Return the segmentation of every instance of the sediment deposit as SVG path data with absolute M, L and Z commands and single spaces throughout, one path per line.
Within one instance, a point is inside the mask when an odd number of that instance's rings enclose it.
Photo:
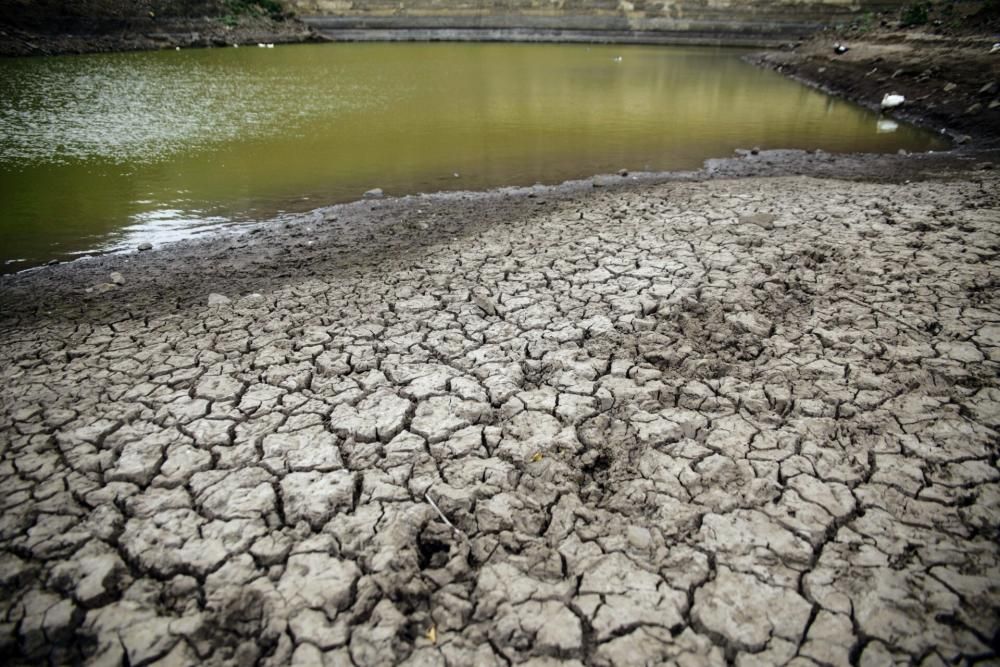
M 503 212 L 504 222 L 477 227 L 468 203 L 459 222 L 433 201 L 365 202 L 365 209 L 398 206 L 394 225 L 370 237 L 431 239 L 408 250 L 335 252 L 344 236 L 323 230 L 324 211 L 252 246 L 250 234 L 203 243 L 205 263 L 159 264 L 171 249 L 107 261 L 123 281 L 95 290 L 90 269 L 48 268 L 6 283 L 0 355 L 2 645 L 9 662 L 92 660 L 98 664 L 393 664 L 776 664 L 880 665 L 902 660 L 931 665 L 996 654 L 1000 584 L 998 434 L 1000 425 L 999 180 L 994 170 L 908 183 L 869 183 L 806 177 L 719 179 L 521 198 L 517 209 L 481 204 L 482 220 Z M 64 269 L 62 293 L 43 290 L 45 274 Z M 253 283 L 255 266 L 273 282 Z

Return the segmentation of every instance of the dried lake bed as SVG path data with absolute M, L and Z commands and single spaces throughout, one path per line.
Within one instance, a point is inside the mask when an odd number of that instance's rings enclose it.
M 112 664 L 698 664 L 939 664 L 995 657 L 1000 589 L 998 434 L 1000 423 L 1000 304 L 997 287 L 1000 178 L 979 159 L 764 154 L 667 177 L 607 177 L 564 186 L 367 201 L 309 212 L 285 225 L 53 267 L 0 278 L 1 586 L 0 646 L 7 661 Z

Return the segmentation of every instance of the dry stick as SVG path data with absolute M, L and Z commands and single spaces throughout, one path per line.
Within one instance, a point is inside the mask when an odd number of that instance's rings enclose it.
M 839 295 L 837 298 L 851 302 L 879 313 L 893 320 L 899 324 L 912 330 L 923 336 L 927 336 L 927 332 L 919 329 L 905 322 L 898 317 L 877 307 L 846 295 Z
M 443 521 L 449 526 L 456 535 L 468 540 L 467 536 L 453 524 L 450 521 L 429 495 L 430 488 L 429 486 L 425 494 L 425 498 L 428 502 L 438 514 Z

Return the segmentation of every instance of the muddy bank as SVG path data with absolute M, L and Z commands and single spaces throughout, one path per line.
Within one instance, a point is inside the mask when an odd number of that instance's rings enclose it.
M 187 48 L 230 47 L 234 45 L 254 45 L 258 43 L 299 43 L 325 40 L 309 27 L 293 18 L 279 21 L 263 18 L 243 18 L 233 21 L 227 21 L 220 18 L 200 18 L 152 20 L 104 23 L 89 26 L 83 25 L 64 30 L 42 29 L 23 26 L 0 24 L 0 56 L 31 56 L 133 51 Z
M 894 93 L 904 95 L 907 101 L 900 107 L 885 112 L 886 116 L 900 118 L 943 132 L 959 142 L 984 147 L 1000 146 L 1000 52 L 990 52 L 998 37 L 993 33 L 940 35 L 919 31 L 883 30 L 860 34 L 854 33 L 822 32 L 807 41 L 783 50 L 758 53 L 747 58 L 750 62 L 776 70 L 803 82 L 877 110 L 884 95 Z M 847 53 L 837 54 L 834 49 L 835 43 L 847 47 Z
M 0 282 L 0 485 L 0 651 L 7 663 L 250 664 L 708 664 L 947 664 L 996 658 L 1000 615 L 1000 472 L 1000 306 L 997 272 L 1000 172 L 978 169 L 989 156 L 837 157 L 764 153 L 712 164 L 702 173 L 600 179 L 557 187 L 371 201 L 315 211 L 283 227 L 19 274 Z
M 1000 167 L 1000 153 L 993 151 L 964 151 L 930 154 L 889 155 L 833 154 L 820 151 L 763 151 L 757 154 L 745 149 L 738 157 L 708 160 L 702 170 L 691 172 L 641 173 L 602 176 L 551 186 L 501 188 L 486 192 L 456 192 L 362 201 L 319 209 L 286 219 L 224 228 L 217 234 L 165 245 L 156 251 L 94 256 L 71 262 L 0 276 L 0 319 L 60 312 L 73 319 L 89 318 L 95 295 L 87 290 L 108 281 L 108 274 L 116 271 L 131 274 L 128 285 L 113 296 L 119 305 L 134 297 L 140 304 L 167 309 L 189 306 L 203 301 L 207 291 L 249 291 L 269 289 L 292 277 L 378 262 L 394 253 L 415 252 L 453 237 L 476 235 L 516 217 L 558 206 L 568 201 L 584 206 L 594 192 L 629 190 L 667 182 L 797 175 L 844 180 L 887 182 L 919 181 L 931 177 L 959 178 L 981 183 L 989 171 Z

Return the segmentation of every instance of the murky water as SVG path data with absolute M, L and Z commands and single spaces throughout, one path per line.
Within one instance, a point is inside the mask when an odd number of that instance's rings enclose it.
M 935 136 L 901 124 L 893 130 L 870 112 L 740 62 L 735 50 L 624 46 L 479 44 L 328 44 L 0 60 L 0 270 L 15 270 L 56 258 L 163 242 L 236 221 L 266 219 L 276 214 L 356 199 L 367 189 L 381 186 L 388 195 L 559 181 L 618 170 L 697 168 L 706 157 L 727 155 L 740 146 L 820 148 L 830 151 L 928 150 L 944 146 Z

